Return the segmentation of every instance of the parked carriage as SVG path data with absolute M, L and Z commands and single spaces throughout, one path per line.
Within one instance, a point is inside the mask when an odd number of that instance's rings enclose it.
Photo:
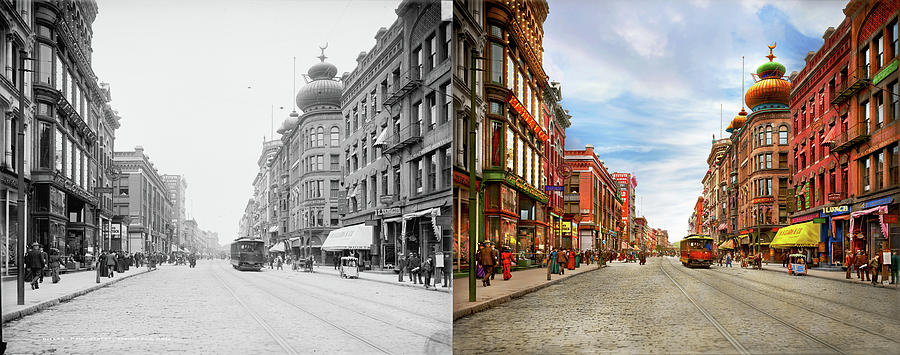
M 712 264 L 713 258 L 712 244 L 714 240 L 709 236 L 705 235 L 691 234 L 681 241 L 680 246 L 680 260 L 684 266 L 691 267 L 697 266 L 709 268 Z

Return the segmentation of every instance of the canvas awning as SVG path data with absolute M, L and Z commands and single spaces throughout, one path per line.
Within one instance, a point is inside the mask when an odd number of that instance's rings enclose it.
M 718 230 L 723 230 L 727 229 L 727 223 L 723 223 L 725 222 L 721 223 L 718 227 Z
M 718 246 L 719 249 L 727 249 L 729 250 L 734 249 L 733 243 L 733 239 L 729 239 L 725 241 Z
M 380 133 L 376 139 L 373 144 L 373 146 L 380 146 L 385 145 L 385 141 L 387 136 L 388 129 L 382 129 L 381 133 Z
M 270 247 L 269 251 L 272 252 L 284 252 L 285 250 L 284 243 L 282 242 L 278 242 L 271 247 Z
M 269 232 L 271 233 L 278 232 L 279 228 L 279 226 L 277 225 L 273 225 L 275 226 L 270 227 L 268 231 Z
M 793 247 L 817 247 L 820 240 L 820 226 L 811 221 L 792 225 L 779 229 L 776 235 L 770 244 L 771 248 L 783 249 Z
M 834 125 L 834 126 L 830 128 L 826 134 L 823 139 L 823 144 L 831 144 L 835 142 L 836 131 L 838 127 L 838 125 Z
M 329 232 L 328 236 L 321 248 L 326 251 L 351 250 L 363 250 L 371 248 L 373 241 L 373 226 L 362 224 L 355 225 L 344 227 Z
M 289 239 L 290 245 L 292 248 L 295 247 L 300 247 L 301 245 L 301 238 L 299 237 L 294 237 Z

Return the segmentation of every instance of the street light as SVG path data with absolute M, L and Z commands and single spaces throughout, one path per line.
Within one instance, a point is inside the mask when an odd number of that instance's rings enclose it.
M 25 240 L 26 236 L 24 231 L 26 226 L 25 199 L 26 187 L 24 179 L 24 163 L 25 115 L 24 99 L 25 93 L 25 88 L 24 84 L 25 76 L 25 72 L 32 72 L 25 68 L 25 61 L 28 60 L 32 61 L 36 59 L 26 57 L 27 53 L 24 49 L 19 49 L 19 101 L 17 118 L 17 136 L 16 145 L 17 155 L 16 160 L 17 182 L 17 187 L 18 191 L 17 196 L 17 255 L 16 259 L 17 269 L 17 305 L 25 305 L 25 279 L 24 270 Z
M 479 57 L 474 45 L 470 51 L 471 63 L 470 111 L 469 150 L 469 208 L 476 206 L 478 193 L 476 189 L 476 159 L 477 135 L 476 92 L 477 88 L 476 84 L 477 66 L 477 60 L 487 58 Z M 476 213 L 469 213 L 469 276 L 469 302 L 476 302 L 476 277 L 475 258 L 475 250 L 477 246 L 478 233 L 477 220 L 479 214 L 476 209 Z

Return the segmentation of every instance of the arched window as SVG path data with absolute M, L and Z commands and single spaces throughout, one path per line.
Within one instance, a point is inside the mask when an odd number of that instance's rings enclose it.
M 325 132 L 323 127 L 319 126 L 317 132 L 317 140 L 318 146 L 324 146 L 325 144 L 324 132 Z
M 779 129 L 779 144 L 782 145 L 787 145 L 788 143 L 788 130 L 787 126 L 782 125 Z
M 768 126 L 766 127 L 765 136 L 765 144 L 767 145 L 771 145 L 772 143 L 772 130 L 773 132 L 772 126 Z
M 309 139 L 308 143 L 309 147 L 314 147 L 315 145 L 315 135 L 313 130 L 311 128 L 309 131 Z
M 331 146 L 335 147 L 339 146 L 339 138 L 340 140 L 339 133 L 339 127 L 335 126 L 331 128 L 330 132 L 330 136 Z

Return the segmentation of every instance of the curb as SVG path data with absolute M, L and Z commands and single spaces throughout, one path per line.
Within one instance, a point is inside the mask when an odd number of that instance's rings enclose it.
M 807 273 L 805 276 L 828 280 L 836 281 L 864 286 L 870 286 L 872 282 L 862 282 L 854 281 L 852 273 L 851 275 L 851 279 L 842 278 L 838 279 L 809 274 Z M 787 271 L 779 270 L 775 270 L 763 268 L 762 270 L 772 272 L 779 272 L 784 273 Z M 890 288 L 896 289 L 899 287 L 886 285 L 882 285 L 882 289 L 883 288 L 891 289 Z M 877 287 L 876 285 L 872 287 Z
M 2 320 L 0 323 L 6 323 L 43 310 L 54 306 L 60 303 L 69 301 L 74 298 L 108 286 L 132 277 L 150 272 L 147 269 L 139 272 L 111 280 L 108 282 L 99 284 L 58 297 L 35 304 L 22 309 L 2 314 Z
M 480 312 L 484 311 L 525 295 L 539 290 L 552 285 L 572 278 L 581 275 L 590 273 L 606 267 L 606 266 L 590 270 L 589 270 L 564 278 L 560 278 L 553 280 L 525 289 L 514 292 L 510 294 L 489 300 L 477 305 L 453 311 L 453 320 L 454 322 L 459 319 Z

